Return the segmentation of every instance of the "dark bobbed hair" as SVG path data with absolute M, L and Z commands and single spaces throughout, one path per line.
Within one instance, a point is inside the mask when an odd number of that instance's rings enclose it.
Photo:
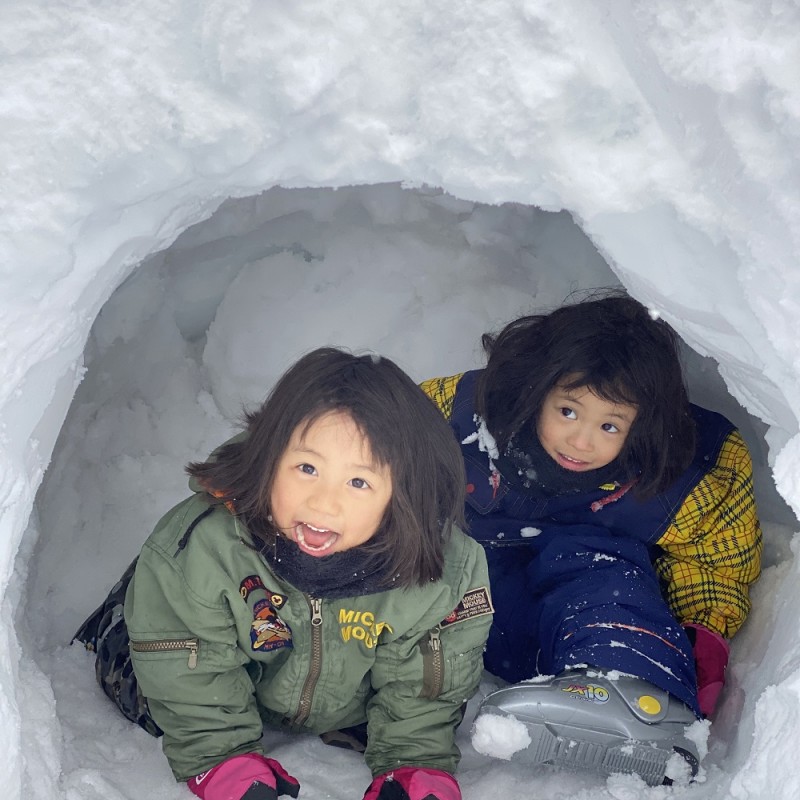
M 642 304 L 616 290 L 596 292 L 547 313 L 522 317 L 509 323 L 496 335 L 485 333 L 481 340 L 489 361 L 476 386 L 476 407 L 502 451 L 513 434 L 529 425 L 536 427 L 546 394 L 558 384 L 570 390 L 585 386 L 606 401 L 637 406 L 637 414 L 618 459 L 624 476 L 639 476 L 634 492 L 643 500 L 665 490 L 688 465 L 694 453 L 695 431 L 681 369 L 677 335 L 667 323 L 652 316 Z
M 272 546 L 278 533 L 271 521 L 270 501 L 277 465 L 297 427 L 304 429 L 329 412 L 347 412 L 368 441 L 374 460 L 391 471 L 392 497 L 377 533 L 361 547 L 374 556 L 376 568 L 382 570 L 392 586 L 411 587 L 442 577 L 444 545 L 452 524 L 463 525 L 465 481 L 461 451 L 444 417 L 421 389 L 390 359 L 374 355 L 354 355 L 339 348 L 323 347 L 305 355 L 284 373 L 259 409 L 244 414 L 246 436 L 222 446 L 208 461 L 188 464 L 187 472 L 212 491 L 217 502 L 229 502 L 262 546 Z

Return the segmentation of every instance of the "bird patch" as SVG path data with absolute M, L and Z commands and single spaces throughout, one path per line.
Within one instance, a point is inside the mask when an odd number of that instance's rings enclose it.
M 252 609 L 253 619 L 250 630 L 251 647 L 253 651 L 266 652 L 284 647 L 292 647 L 292 632 L 288 624 L 276 612 L 285 605 L 288 598 L 280 593 L 269 590 L 264 584 L 259 575 L 250 575 L 240 582 L 239 594 Z
M 288 625 L 278 615 L 267 599 L 261 599 L 254 605 L 254 619 L 251 625 L 251 646 L 254 651 L 269 651 L 283 647 L 292 647 L 292 633 Z

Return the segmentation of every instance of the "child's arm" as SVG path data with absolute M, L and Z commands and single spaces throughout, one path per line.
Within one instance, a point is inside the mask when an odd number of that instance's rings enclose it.
M 753 492 L 751 456 L 739 432 L 733 430 L 724 443 L 716 462 L 689 493 L 670 526 L 658 543 L 665 553 L 655 561 L 657 572 L 666 586 L 666 597 L 680 623 L 695 623 L 730 639 L 741 626 L 750 610 L 749 585 L 759 577 L 762 541 Z
M 382 799 L 387 775 L 392 772 L 396 777 L 386 788 L 401 788 L 411 800 L 420 800 L 430 794 L 438 800 L 454 800 L 461 797 L 457 783 L 451 778 L 459 759 L 459 751 L 455 743 L 455 731 L 462 718 L 465 704 L 476 691 L 482 674 L 482 656 L 492 618 L 485 555 L 478 544 L 459 533 L 458 548 L 461 552 L 457 567 L 450 573 L 459 588 L 456 597 L 467 596 L 456 615 L 438 608 L 436 620 L 430 620 L 432 626 L 378 647 L 371 681 L 376 692 L 368 707 L 368 744 L 365 757 L 375 778 L 367 794 L 369 800 Z M 442 658 L 443 672 L 431 668 L 440 654 Z M 444 624 L 437 624 L 440 615 Z
M 673 612 L 687 631 L 694 651 L 697 671 L 698 699 L 702 712 L 707 716 L 713 712 L 724 683 L 729 651 L 727 641 L 742 625 L 750 609 L 749 586 L 759 576 L 762 542 L 752 486 L 752 465 L 749 452 L 738 431 L 733 431 L 726 439 L 716 462 L 688 495 L 670 527 L 658 543 L 665 552 L 656 562 L 656 569 L 665 586 L 666 598 Z
M 224 602 L 214 603 L 200 597 L 170 556 L 148 542 L 142 550 L 125 602 L 125 615 L 130 635 L 132 661 L 141 690 L 147 699 L 150 712 L 164 732 L 163 751 L 177 780 L 185 781 L 220 764 L 231 757 L 251 753 L 261 754 L 262 724 L 240 650 L 237 646 L 235 626 L 229 607 Z M 166 649 L 156 650 L 153 642 L 159 643 Z

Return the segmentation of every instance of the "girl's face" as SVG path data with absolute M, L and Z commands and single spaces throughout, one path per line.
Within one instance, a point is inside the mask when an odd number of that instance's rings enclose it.
M 375 464 L 368 442 L 348 413 L 330 412 L 319 418 L 306 428 L 302 424 L 296 429 L 278 463 L 271 494 L 271 510 L 275 525 L 306 554 L 319 557 L 345 551 L 364 543 L 376 533 L 392 496 L 392 479 L 389 467 Z
M 598 469 L 607 465 L 620 454 L 637 414 L 636 405 L 616 404 L 598 397 L 586 387 L 569 390 L 558 384 L 546 395 L 537 425 L 537 432 L 544 450 L 561 466 L 572 471 L 581 472 Z

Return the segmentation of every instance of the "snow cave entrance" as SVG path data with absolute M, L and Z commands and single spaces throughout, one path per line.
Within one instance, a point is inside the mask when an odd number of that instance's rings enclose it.
M 374 350 L 395 359 L 416 380 L 463 371 L 481 364 L 480 335 L 534 309 L 555 307 L 573 291 L 620 284 L 611 269 L 567 212 L 554 213 L 518 204 L 491 206 L 457 199 L 438 190 L 388 184 L 331 189 L 272 189 L 254 197 L 226 201 L 211 218 L 185 231 L 169 248 L 149 257 L 115 291 L 97 317 L 85 351 L 86 374 L 77 391 L 37 497 L 32 523 L 39 531 L 33 553 L 26 557 L 27 581 L 18 624 L 21 640 L 52 684 L 69 763 L 80 767 L 94 748 L 79 729 L 89 707 L 99 721 L 117 714 L 94 684 L 91 663 L 66 646 L 80 622 L 93 610 L 136 554 L 160 515 L 187 494 L 184 463 L 202 457 L 231 434 L 243 406 L 259 403 L 281 372 L 302 353 L 323 343 Z M 747 414 L 728 393 L 712 361 L 687 350 L 685 361 L 693 400 L 727 414 L 739 426 L 752 449 L 762 518 L 791 526 L 794 516 L 775 491 L 768 465 L 763 423 Z M 767 536 L 766 564 L 788 555 L 788 539 Z

